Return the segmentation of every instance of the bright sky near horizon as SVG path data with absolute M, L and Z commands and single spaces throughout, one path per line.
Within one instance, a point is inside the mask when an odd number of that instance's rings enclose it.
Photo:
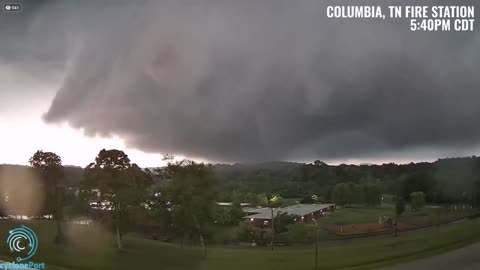
M 15 75 L 6 66 L 0 69 L 0 79 L 3 89 L 9 89 L 12 95 L 0 95 L 0 164 L 14 164 L 27 165 L 29 159 L 35 151 L 41 150 L 54 152 L 61 156 L 63 164 L 83 167 L 94 161 L 95 157 L 101 149 L 119 149 L 125 151 L 132 161 L 143 167 L 156 167 L 166 164 L 162 160 L 163 154 L 148 154 L 138 150 L 127 147 L 122 139 L 117 136 L 107 138 L 98 136 L 90 137 L 84 134 L 82 130 L 72 128 L 67 124 L 47 124 L 42 120 L 42 116 L 48 109 L 60 82 L 61 76 L 47 82 L 40 80 L 33 80 L 27 77 L 24 81 L 17 80 L 21 77 Z M 16 89 L 18 93 L 24 93 L 21 98 L 17 97 L 12 89 Z

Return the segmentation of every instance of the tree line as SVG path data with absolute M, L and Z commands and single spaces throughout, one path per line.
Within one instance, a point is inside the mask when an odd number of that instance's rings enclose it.
M 183 241 L 198 241 L 204 248 L 206 236 L 211 236 L 212 226 L 222 226 L 237 225 L 243 215 L 239 205 L 228 209 L 220 207 L 217 203 L 219 191 L 218 178 L 211 164 L 197 163 L 189 160 L 173 161 L 172 156 L 166 156 L 167 166 L 153 170 L 143 169 L 131 161 L 123 151 L 102 149 L 91 163 L 84 168 L 82 180 L 73 187 L 65 185 L 65 172 L 60 156 L 52 152 L 38 151 L 29 159 L 30 169 L 34 179 L 30 184 L 39 183 L 37 193 L 42 193 L 41 200 L 33 203 L 43 206 L 36 212 L 29 209 L 11 208 L 3 199 L 1 205 L 4 212 L 14 209 L 15 213 L 5 213 L 35 216 L 49 215 L 55 220 L 57 232 L 54 242 L 65 244 L 68 240 L 64 233 L 62 223 L 67 219 L 78 217 L 89 217 L 111 229 L 115 236 L 118 249 L 123 249 L 123 237 L 129 230 L 135 230 L 137 225 L 156 225 L 156 230 L 162 231 L 164 236 Z M 97 208 L 90 207 L 90 203 L 97 203 Z M 10 197 L 18 195 L 11 192 Z M 13 178 L 2 180 L 15 181 Z
M 240 203 L 247 202 L 252 205 L 275 207 L 286 205 L 291 197 L 303 203 L 334 202 L 340 205 L 361 204 L 380 205 L 383 193 L 395 194 L 400 202 L 409 201 L 414 208 L 421 208 L 426 202 L 469 202 L 474 204 L 479 190 L 480 159 L 476 157 L 440 160 L 435 163 L 366 165 L 347 165 L 331 166 L 321 161 L 305 164 L 279 162 L 254 165 L 217 165 L 198 163 L 189 160 L 175 161 L 171 155 L 165 156 L 166 166 L 154 169 L 144 169 L 133 163 L 123 151 L 102 149 L 89 165 L 82 169 L 80 174 L 76 170 L 74 183 L 66 181 L 73 168 L 63 166 L 60 157 L 52 152 L 38 151 L 29 159 L 30 168 L 41 181 L 39 187 L 44 196 L 43 207 L 37 214 L 49 214 L 56 220 L 57 234 L 55 241 L 61 243 L 68 242 L 62 230 L 62 220 L 84 215 L 93 217 L 110 228 L 115 235 L 118 248 L 122 248 L 122 236 L 139 225 L 151 225 L 160 226 L 164 238 L 185 241 L 194 241 L 204 246 L 206 241 L 214 238 L 225 228 L 240 224 L 243 214 Z M 292 216 L 275 216 L 278 225 L 273 233 L 281 234 L 291 228 L 292 234 L 301 230 L 292 224 Z M 247 240 L 254 229 L 242 223 L 237 233 Z M 93 210 L 88 204 L 93 201 L 108 202 L 107 210 Z M 218 201 L 232 202 L 232 207 L 225 208 L 218 205 Z M 7 209 L 5 201 L 2 209 Z
M 318 160 L 308 164 L 280 162 L 251 165 L 238 164 L 217 166 L 220 182 L 224 190 L 228 193 L 234 191 L 245 194 L 250 192 L 261 193 L 271 192 L 286 198 L 308 198 L 312 196 L 318 196 L 323 201 L 333 201 L 337 199 L 341 203 L 347 203 L 363 201 L 367 204 L 373 204 L 378 203 L 378 192 L 402 196 L 406 201 L 410 201 L 410 193 L 418 191 L 424 192 L 427 202 L 436 203 L 465 203 L 476 204 L 478 193 L 480 189 L 480 157 L 472 156 L 473 157 L 440 159 L 434 162 L 427 162 L 403 164 L 390 163 L 379 165 L 366 164 L 362 165 L 344 165 L 332 166 Z M 347 198 L 349 193 L 353 193 L 356 198 Z

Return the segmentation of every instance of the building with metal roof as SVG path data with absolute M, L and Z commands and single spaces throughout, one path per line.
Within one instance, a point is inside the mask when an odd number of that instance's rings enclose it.
M 279 213 L 286 213 L 295 216 L 295 221 L 308 223 L 315 219 L 319 218 L 329 212 L 333 212 L 335 208 L 335 204 L 298 204 L 294 205 L 281 208 L 273 208 L 273 216 L 275 216 Z M 271 227 L 272 212 L 272 208 L 257 208 L 255 213 L 245 216 L 244 219 L 245 221 L 250 223 L 257 227 Z

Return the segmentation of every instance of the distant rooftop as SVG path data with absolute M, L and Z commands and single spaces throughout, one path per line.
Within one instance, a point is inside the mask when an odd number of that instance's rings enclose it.
M 334 206 L 334 204 L 298 204 L 286 207 L 285 207 L 280 210 L 285 211 L 289 214 L 300 216 L 304 216 L 308 214 L 322 210 L 332 206 Z
M 242 210 L 244 213 L 253 214 L 266 212 L 270 213 L 270 208 L 264 207 L 243 207 Z
M 224 206 L 232 206 L 233 204 L 233 202 L 217 202 L 217 205 Z M 246 203 L 246 202 L 244 203 L 240 203 L 241 208 L 242 207 L 251 205 L 249 204 L 251 203 Z
M 325 209 L 329 207 L 334 206 L 334 204 L 297 204 L 295 205 L 289 206 L 282 208 L 274 208 L 274 215 L 280 212 L 285 212 L 290 215 L 300 216 L 304 216 L 321 210 Z M 256 214 L 246 216 L 245 218 L 252 219 L 250 218 L 257 219 L 271 219 L 271 212 L 270 208 L 258 208 Z M 244 212 L 247 212 L 244 208 Z

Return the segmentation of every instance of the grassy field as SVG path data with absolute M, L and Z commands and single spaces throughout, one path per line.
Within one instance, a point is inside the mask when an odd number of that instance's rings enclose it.
M 389 205 L 384 206 L 368 207 L 339 208 L 332 214 L 327 216 L 321 220 L 322 224 L 327 225 L 331 225 L 342 224 L 346 225 L 350 224 L 367 223 L 377 223 L 380 217 L 386 216 L 390 217 L 394 217 L 394 211 L 393 206 Z M 436 222 L 440 222 L 444 223 L 448 221 L 453 220 L 472 214 L 474 212 L 470 210 L 461 210 L 459 207 L 457 211 L 453 211 L 438 210 L 434 208 L 426 207 L 425 208 L 415 211 L 408 209 L 400 216 L 399 220 L 412 221 L 428 225 L 433 224 Z
M 372 240 L 363 240 L 356 243 L 350 242 L 329 247 L 321 247 L 319 255 L 319 269 L 372 269 L 436 254 L 467 245 L 480 240 L 478 221 L 473 224 L 465 224 L 447 227 L 430 232 L 426 232 L 421 234 Z M 293 269 L 312 269 L 314 261 L 314 249 L 300 248 L 284 248 L 273 252 L 268 250 L 231 250 L 219 249 L 211 250 L 209 258 L 206 262 L 203 269 L 227 269 L 231 270 L 244 269 L 278 269 L 282 270 Z M 239 261 L 239 258 L 246 258 L 238 265 L 231 262 Z
M 209 248 L 207 258 L 202 260 L 200 250 L 196 248 L 182 248 L 158 241 L 149 240 L 127 235 L 125 239 L 125 250 L 121 252 L 116 251 L 114 247 L 114 240 L 111 234 L 95 226 L 81 226 L 77 225 L 69 227 L 67 231 L 72 241 L 68 246 L 61 246 L 53 244 L 54 224 L 48 221 L 26 224 L 36 231 L 40 242 L 39 250 L 33 259 L 37 261 L 46 261 L 47 269 L 56 270 L 75 270 L 90 269 L 94 270 L 113 269 L 164 269 L 177 270 L 190 269 L 213 270 L 227 269 L 231 270 L 258 269 L 273 269 L 277 270 L 288 269 L 313 269 L 314 251 L 313 246 L 289 247 L 278 248 L 274 251 L 264 248 Z M 369 269 L 426 256 L 456 248 L 480 241 L 480 221 L 471 221 L 464 224 L 446 226 L 427 232 L 401 236 L 397 238 L 389 237 L 381 239 L 367 240 L 362 240 L 354 242 L 340 242 L 336 245 L 321 246 L 319 255 L 320 269 Z M 8 251 L 5 241 L 8 231 L 18 225 L 10 221 L 0 221 L 0 227 L 5 233 L 0 236 L 0 247 L 2 259 L 11 261 L 14 257 Z
M 353 224 L 378 223 L 380 217 L 394 217 L 394 212 L 393 205 L 388 204 L 376 207 L 363 207 L 365 206 L 343 208 L 339 207 L 336 211 L 320 219 L 322 227 L 329 230 L 322 230 L 320 233 L 320 240 L 332 240 L 341 238 L 342 236 L 335 235 L 332 231 L 337 230 L 339 225 L 347 226 Z M 447 211 L 443 208 L 442 210 L 430 207 L 425 207 L 425 208 L 415 211 L 408 209 L 399 217 L 399 222 L 404 223 L 408 222 L 411 226 L 419 227 L 446 223 L 455 220 L 468 216 L 475 212 L 469 209 L 461 210 L 459 207 L 457 211 Z
M 57 245 L 53 243 L 55 232 L 55 224 L 50 221 L 36 221 L 23 223 L 35 231 L 40 243 L 37 253 L 32 259 L 36 261 L 44 261 L 47 269 L 55 270 L 76 269 L 109 270 L 114 269 L 118 270 L 127 269 L 199 269 L 201 256 L 198 250 L 189 248 L 183 249 L 179 247 L 158 241 L 149 240 L 127 235 L 125 239 L 125 250 L 119 253 L 115 248 L 115 240 L 112 234 L 96 226 L 73 225 L 65 228 L 72 242 L 66 246 Z M 0 221 L 0 232 L 5 232 L 0 234 L 0 259 L 11 261 L 15 258 L 9 252 L 6 243 L 7 232 L 18 225 L 10 221 Z

